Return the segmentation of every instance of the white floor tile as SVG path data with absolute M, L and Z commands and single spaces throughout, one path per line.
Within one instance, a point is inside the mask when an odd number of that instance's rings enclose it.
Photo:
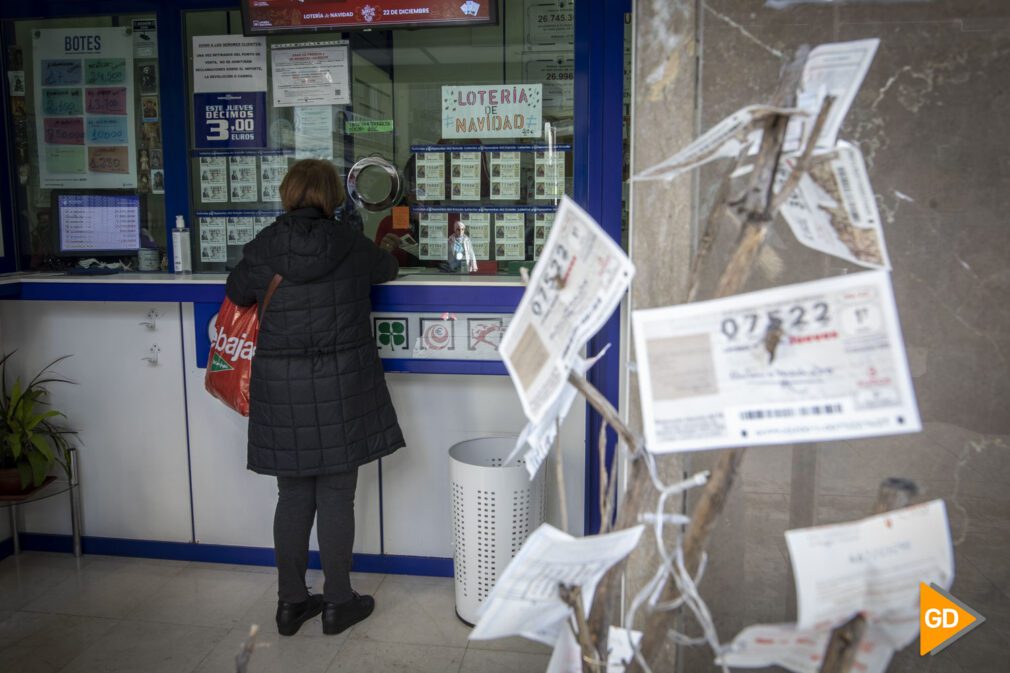
M 0 606 L 8 610 L 18 610 L 48 590 L 70 578 L 81 568 L 84 563 L 70 555 L 55 555 L 26 552 L 20 555 L 9 557 L 0 562 Z
M 62 581 L 50 587 L 23 607 L 25 611 L 70 614 L 114 618 L 123 618 L 132 610 L 156 593 L 169 579 L 183 570 L 185 566 L 150 564 L 127 564 L 89 563 L 80 570 L 72 573 Z
M 371 641 L 347 640 L 340 650 L 326 673 L 454 673 L 459 670 L 465 652 L 464 648 L 430 645 L 412 645 Z
M 346 634 L 321 638 L 290 638 L 260 631 L 256 640 L 257 646 L 250 660 L 247 673 L 324 673 L 337 655 L 346 638 Z M 235 669 L 235 657 L 248 635 L 248 629 L 235 629 L 228 633 L 198 667 L 195 673 L 229 673 Z
M 546 670 L 550 655 L 538 654 L 481 650 L 467 649 L 459 673 L 542 673 Z
M 0 624 L 0 670 L 21 673 L 54 673 L 61 670 L 96 641 L 116 628 L 121 622 L 101 618 L 21 612 L 14 614 L 12 618 Z M 11 642 L 4 642 L 9 635 Z
M 244 615 L 266 591 L 273 581 L 270 575 L 222 570 L 197 569 L 186 567 L 162 584 L 158 590 L 127 612 L 126 618 L 147 621 L 231 628 L 245 628 Z
M 351 628 L 351 640 L 362 639 L 409 644 L 466 647 L 470 629 L 455 616 L 453 580 L 448 578 L 425 578 L 387 575 L 375 595 L 377 608 L 371 617 Z
M 72 661 L 61 673 L 188 673 L 194 670 L 214 648 L 228 634 L 228 630 L 220 628 L 124 621 Z

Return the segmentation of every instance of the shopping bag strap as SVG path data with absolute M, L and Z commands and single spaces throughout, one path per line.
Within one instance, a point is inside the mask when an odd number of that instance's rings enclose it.
M 267 309 L 274 293 L 283 279 L 280 274 L 275 274 L 269 285 L 263 300 L 259 316 L 261 320 Z

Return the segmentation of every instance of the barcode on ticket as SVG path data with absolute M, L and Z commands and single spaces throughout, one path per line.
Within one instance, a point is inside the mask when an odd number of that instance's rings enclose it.
M 850 178 L 844 166 L 838 163 L 835 168 L 838 184 L 844 200 L 846 203 L 850 204 L 849 213 L 854 226 L 863 226 L 860 220 L 859 208 L 855 206 L 856 202 L 854 192 Z
M 841 414 L 843 409 L 841 404 L 825 404 L 827 405 L 808 406 L 796 408 L 765 409 L 763 410 L 748 410 L 740 412 L 740 416 L 742 420 L 757 420 L 783 418 L 799 416 L 813 416 Z

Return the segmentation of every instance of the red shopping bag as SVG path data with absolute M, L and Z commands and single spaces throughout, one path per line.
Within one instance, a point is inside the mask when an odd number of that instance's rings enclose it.
M 226 405 L 244 416 L 249 415 L 249 389 L 252 363 L 258 336 L 260 315 L 265 312 L 276 288 L 282 280 L 280 274 L 275 274 L 264 298 L 261 313 L 258 305 L 239 307 L 227 298 L 223 301 L 215 322 L 214 339 L 211 345 L 205 376 L 205 389 Z

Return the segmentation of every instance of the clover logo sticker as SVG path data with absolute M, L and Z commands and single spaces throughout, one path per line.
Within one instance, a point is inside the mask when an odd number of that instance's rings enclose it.
M 407 321 L 404 319 L 375 319 L 375 329 L 377 345 L 380 349 L 399 350 L 408 350 L 408 344 Z

